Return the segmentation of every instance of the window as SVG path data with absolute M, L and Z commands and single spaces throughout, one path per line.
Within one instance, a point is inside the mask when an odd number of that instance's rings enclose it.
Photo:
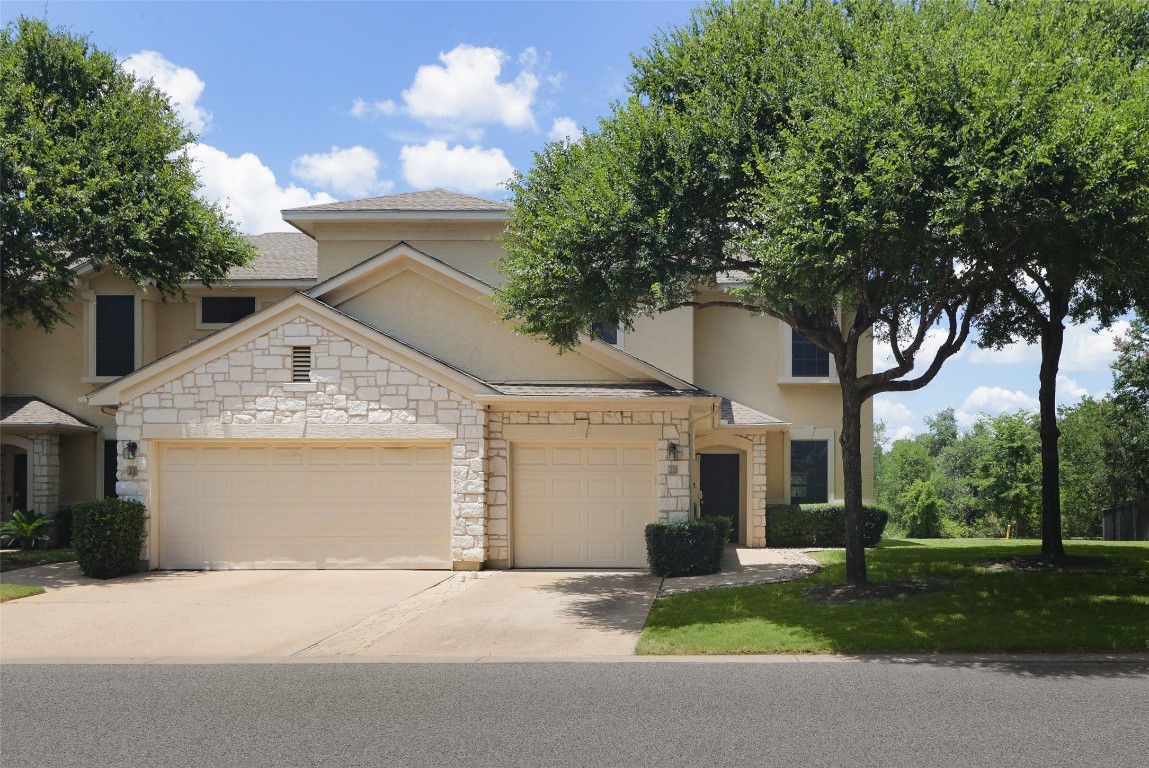
M 96 299 L 95 340 L 95 376 L 121 376 L 135 370 L 135 297 L 131 295 L 98 295 Z
M 824 378 L 830 376 L 830 368 L 829 353 L 819 348 L 811 341 L 796 332 L 791 333 L 791 377 L 819 377 Z
M 224 325 L 233 323 L 255 312 L 256 306 L 255 296 L 206 296 L 201 298 L 200 304 L 201 312 L 200 322 L 205 325 Z
M 791 442 L 791 504 L 807 503 L 826 503 L 829 497 L 829 442 L 824 440 L 796 440 Z
M 597 321 L 591 324 L 590 335 L 594 338 L 599 339 L 611 345 L 618 346 L 618 327 L 601 321 Z

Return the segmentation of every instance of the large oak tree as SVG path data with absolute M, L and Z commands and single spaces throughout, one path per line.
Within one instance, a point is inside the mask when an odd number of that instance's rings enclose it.
M 178 120 L 165 95 L 149 83 L 139 83 L 108 54 L 64 30 L 52 30 L 43 22 L 23 17 L 4 29 L 0 41 L 0 257 L 2 261 L 2 319 L 15 327 L 31 322 L 46 330 L 69 318 L 67 305 L 72 299 L 75 267 L 86 262 L 98 268 L 108 265 L 139 284 L 153 286 L 162 296 L 180 295 L 187 280 L 210 284 L 224 279 L 231 268 L 249 261 L 254 251 L 222 210 L 198 197 L 199 182 L 184 149 L 195 139 Z

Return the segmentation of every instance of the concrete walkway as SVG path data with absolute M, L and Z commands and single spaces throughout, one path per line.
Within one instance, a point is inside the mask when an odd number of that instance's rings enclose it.
M 722 572 L 701 576 L 664 578 L 659 595 L 664 596 L 682 592 L 699 591 L 717 588 L 789 581 L 812 574 L 820 568 L 819 564 L 804 551 L 796 549 L 753 549 L 738 545 L 727 546 Z

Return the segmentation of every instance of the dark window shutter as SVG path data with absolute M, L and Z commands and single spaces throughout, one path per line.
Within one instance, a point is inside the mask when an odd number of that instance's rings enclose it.
M 201 322 L 205 324 L 228 324 L 233 323 L 255 312 L 255 298 L 251 296 L 206 296 L 201 298 Z
M 121 376 L 131 372 L 135 367 L 135 297 L 130 295 L 102 295 L 96 297 L 96 365 L 95 376 Z

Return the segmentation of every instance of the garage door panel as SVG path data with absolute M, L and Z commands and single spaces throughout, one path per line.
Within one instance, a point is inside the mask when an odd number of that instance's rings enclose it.
M 161 445 L 158 465 L 160 562 L 164 568 L 310 568 L 321 567 L 388 568 L 450 568 L 450 455 L 448 447 L 403 447 L 366 444 L 348 445 L 246 445 L 219 443 L 193 446 Z
M 646 444 L 516 444 L 512 445 L 512 521 L 515 564 L 520 567 L 643 567 L 646 562 L 644 526 L 656 518 L 655 450 Z

